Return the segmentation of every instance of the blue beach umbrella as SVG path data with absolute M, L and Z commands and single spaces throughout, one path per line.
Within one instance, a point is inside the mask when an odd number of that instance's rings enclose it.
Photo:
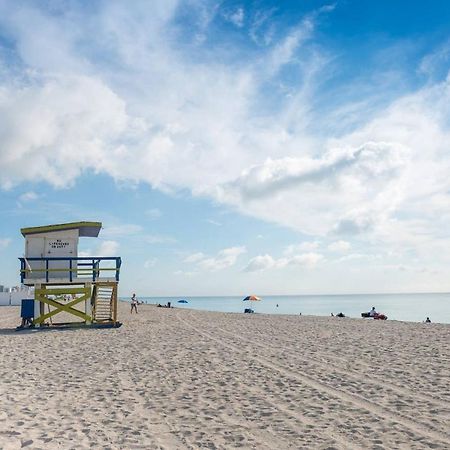
M 188 301 L 184 299 L 180 300 L 179 299 L 178 303 L 188 303 Z

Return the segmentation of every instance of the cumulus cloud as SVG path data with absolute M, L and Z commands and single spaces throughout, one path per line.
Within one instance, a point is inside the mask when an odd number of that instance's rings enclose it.
M 410 150 L 402 145 L 383 142 L 370 142 L 356 148 L 334 148 L 318 158 L 310 157 L 287 157 L 276 160 L 269 158 L 262 164 L 246 170 L 233 182 L 219 187 L 216 191 L 217 196 L 223 201 L 235 203 L 243 210 L 251 210 L 268 220 L 274 220 L 274 211 L 280 212 L 284 224 L 312 235 L 324 235 L 332 232 L 342 234 L 368 230 L 386 215 L 393 211 L 404 198 L 403 186 L 409 173 L 412 162 Z
M 311 269 L 317 266 L 320 262 L 324 260 L 323 255 L 312 252 L 294 256 L 288 260 L 287 264 L 294 265 L 298 265 L 302 267 L 310 268 Z
M 288 157 L 276 160 L 269 158 L 261 165 L 253 167 L 245 171 L 235 182 L 242 196 L 250 198 L 274 196 L 280 191 L 289 190 L 302 184 L 315 187 L 324 184 L 331 190 L 337 185 L 342 177 L 342 183 L 354 181 L 358 183 L 370 182 L 380 184 L 387 178 L 406 165 L 408 151 L 400 146 L 382 142 L 378 143 L 370 142 L 356 149 L 338 148 L 328 151 L 322 158 L 296 158 Z
M 197 252 L 186 257 L 183 261 L 189 263 L 193 263 L 197 262 L 206 258 L 206 255 L 201 252 Z
M 267 254 L 263 255 L 258 255 L 250 260 L 244 269 L 247 272 L 255 272 L 262 271 L 274 268 L 278 269 L 290 266 L 298 266 L 310 269 L 315 268 L 325 258 L 321 254 L 313 252 L 307 252 L 309 253 L 296 254 L 276 259 Z
M 37 80 L 31 80 L 24 86 L 0 86 L 0 114 L 4 119 L 0 125 L 1 148 L 0 153 L 0 165 L 2 169 L 0 176 L 0 185 L 5 188 L 23 181 L 45 181 L 57 187 L 63 187 L 69 185 L 84 171 L 90 168 L 97 170 L 107 169 L 108 161 L 120 152 L 120 146 L 114 140 L 124 133 L 127 126 L 127 116 L 125 112 L 125 103 L 100 80 L 81 75 L 49 75 Z
M 349 242 L 342 240 L 338 240 L 340 241 L 336 241 L 328 245 L 328 250 L 335 252 L 345 252 L 351 249 L 351 245 Z
M 119 2 L 103 2 L 91 10 L 63 8 L 58 15 L 41 4 L 27 3 L 19 7 L 13 2 L 0 2 L 0 30 L 10 48 L 0 54 L 0 167 L 0 186 L 5 189 L 23 182 L 44 181 L 56 187 L 68 187 L 83 173 L 106 173 L 118 181 L 144 182 L 167 193 L 186 190 L 230 206 L 243 213 L 301 231 L 314 239 L 350 239 L 354 235 L 373 243 L 381 243 L 401 252 L 412 248 L 426 254 L 449 244 L 442 232 L 450 219 L 449 142 L 450 79 L 428 85 L 389 101 L 367 114 L 365 103 L 343 102 L 338 118 L 350 114 L 361 118 L 343 132 L 339 123 L 330 125 L 315 108 L 320 96 L 319 83 L 326 78 L 327 55 L 314 42 L 319 14 L 333 11 L 333 4 L 306 16 L 295 28 L 274 34 L 273 10 L 242 16 L 250 25 L 249 34 L 260 46 L 257 53 L 234 59 L 223 45 L 207 49 L 198 41 L 177 41 L 176 36 L 197 34 L 206 40 L 218 6 L 208 2 L 192 2 L 193 15 L 200 19 L 182 27 L 179 1 L 156 0 L 152 2 L 133 2 L 133 8 Z M 449 53 L 445 47 L 422 61 L 422 73 L 431 73 L 433 64 L 445 65 Z M 282 76 L 285 68 L 296 64 L 297 83 L 286 84 Z M 168 237 L 147 236 L 147 243 L 167 242 Z M 221 266 L 215 258 L 210 258 L 209 266 Z M 267 258 L 255 261 L 255 265 L 269 264 Z M 303 252 L 314 253 L 314 247 Z
M 244 270 L 248 272 L 254 272 L 266 270 L 274 267 L 277 265 L 277 261 L 270 255 L 266 254 L 267 255 L 259 255 L 251 259 L 248 263 Z
M 299 244 L 294 244 L 287 246 L 285 250 L 284 249 L 284 254 L 289 255 L 290 255 L 301 252 L 308 252 L 313 251 L 319 248 L 320 244 L 320 242 L 316 241 L 306 241 Z
M 221 250 L 216 257 L 208 258 L 203 259 L 198 262 L 198 266 L 202 269 L 212 271 L 222 270 L 230 267 L 236 264 L 238 257 L 242 254 L 246 252 L 246 249 L 243 245 L 238 247 L 233 247 Z
M 235 265 L 239 256 L 246 252 L 246 248 L 243 246 L 237 246 L 233 247 L 227 248 L 218 252 L 216 256 L 208 256 L 200 252 L 187 256 L 183 262 L 196 264 L 197 269 L 209 271 L 219 271 L 231 267 Z
M 101 242 L 100 246 L 99 246 L 96 254 L 100 255 L 101 256 L 118 256 L 119 243 L 116 241 L 111 240 L 107 240 L 102 242 Z

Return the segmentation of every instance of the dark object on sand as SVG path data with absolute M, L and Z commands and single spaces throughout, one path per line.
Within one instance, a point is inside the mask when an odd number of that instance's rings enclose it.
M 255 311 L 250 308 L 245 308 L 244 313 L 255 313 L 253 312 Z
M 342 317 L 340 318 L 345 317 L 347 317 L 341 312 L 337 314 L 336 313 L 336 317 Z
M 361 313 L 361 317 L 366 318 L 372 318 L 376 320 L 386 320 L 389 318 L 384 314 L 380 313 L 376 313 L 373 315 L 369 314 L 371 313 L 365 312 L 367 313 Z

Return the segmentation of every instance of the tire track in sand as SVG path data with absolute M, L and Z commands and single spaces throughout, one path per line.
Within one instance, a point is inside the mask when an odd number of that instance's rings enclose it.
M 298 352 L 284 351 L 289 360 L 300 361 L 305 364 L 311 366 L 311 361 L 318 367 L 324 370 L 331 368 L 336 372 L 359 383 L 361 382 L 361 374 L 351 369 L 344 368 L 328 361 L 326 364 L 320 361 L 309 352 L 307 357 L 299 356 Z M 411 391 L 394 383 L 384 380 L 377 376 L 364 374 L 364 380 L 368 380 L 371 386 L 378 385 L 381 389 L 373 389 L 380 392 L 388 387 L 393 394 L 411 396 Z M 449 403 L 431 396 L 424 395 L 419 392 L 414 392 L 414 400 L 420 400 L 418 407 L 422 406 L 424 410 L 431 407 L 440 407 L 446 410 L 446 415 L 450 418 L 449 407 Z M 263 349 L 272 349 L 274 353 L 279 352 L 280 346 L 276 347 L 265 343 Z M 234 338 L 237 336 L 235 334 L 221 327 L 216 327 L 218 329 Z M 328 358 L 341 361 L 342 360 L 332 355 L 325 353 Z M 365 367 L 369 368 L 369 364 L 363 363 Z M 244 336 L 242 333 L 240 337 Z
M 244 351 L 235 344 L 230 343 L 218 338 L 202 329 L 196 327 L 184 319 L 179 317 L 186 325 L 192 328 L 199 334 L 221 345 L 229 348 L 241 354 L 246 355 L 246 359 L 251 359 L 273 370 L 281 373 L 288 377 L 298 380 L 317 390 L 325 393 L 340 400 L 352 403 L 358 407 L 377 415 L 382 418 L 391 420 L 392 422 L 403 426 L 404 428 L 418 432 L 424 437 L 431 439 L 437 442 L 445 448 L 450 441 L 450 434 L 437 430 L 432 424 L 424 424 L 381 406 L 378 405 L 365 398 L 353 393 L 351 394 L 321 382 L 304 373 L 298 373 L 280 366 L 261 356 L 257 356 L 244 350 Z M 223 332 L 229 333 L 216 326 L 215 331 L 219 329 Z
M 358 376 L 359 372 L 347 367 L 342 367 L 342 359 L 348 357 L 346 355 L 339 357 L 332 353 L 326 351 L 326 347 L 320 351 L 329 360 L 325 363 L 317 359 L 312 352 L 308 351 L 307 356 L 299 357 L 298 353 L 290 352 L 286 352 L 293 359 L 304 361 L 304 362 L 313 361 L 320 366 L 324 368 L 331 366 L 337 371 L 345 375 L 349 375 L 354 378 Z M 388 387 L 398 393 L 409 395 L 412 393 L 409 390 L 397 384 L 381 378 L 379 375 L 370 374 L 372 375 L 363 374 L 365 379 L 372 380 L 382 384 L 383 387 Z M 449 402 L 435 397 L 431 395 L 425 395 L 420 392 L 414 392 L 414 398 L 420 400 L 424 403 L 431 404 L 445 409 L 449 409 Z M 280 341 L 279 346 L 267 345 L 263 348 L 271 348 L 276 351 L 279 351 L 279 348 L 290 343 L 286 340 L 281 340 L 278 335 L 277 337 Z M 372 369 L 372 365 L 365 361 L 358 360 L 358 365 L 363 366 L 367 369 Z M 235 335 L 226 329 L 221 328 L 221 330 L 233 336 Z
M 292 421 L 292 417 L 307 427 L 318 428 L 317 422 L 312 418 L 306 416 L 281 404 L 278 402 L 271 401 L 267 396 L 265 391 L 256 387 L 251 385 L 247 385 L 246 390 L 264 399 L 264 401 L 287 417 L 288 421 Z M 321 434 L 326 436 L 329 440 L 331 442 L 338 444 L 340 449 L 358 450 L 361 449 L 361 443 L 357 444 L 350 441 L 348 436 L 343 434 L 339 428 L 324 431 L 321 424 L 320 430 Z M 186 325 L 197 333 L 209 339 L 219 343 L 228 348 L 235 350 L 240 350 L 231 344 L 227 344 L 220 340 L 194 326 L 178 316 L 177 319 Z M 238 351 L 238 353 L 242 354 L 245 352 Z M 279 367 L 275 370 L 279 371 Z

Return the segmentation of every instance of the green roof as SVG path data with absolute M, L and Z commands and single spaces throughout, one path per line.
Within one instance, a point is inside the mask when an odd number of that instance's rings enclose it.
M 29 234 L 47 233 L 50 232 L 67 230 L 78 229 L 79 231 L 79 236 L 97 237 L 99 233 L 102 226 L 102 222 L 71 222 L 73 223 L 68 223 L 42 226 L 36 227 L 21 228 L 21 232 L 24 237 Z

